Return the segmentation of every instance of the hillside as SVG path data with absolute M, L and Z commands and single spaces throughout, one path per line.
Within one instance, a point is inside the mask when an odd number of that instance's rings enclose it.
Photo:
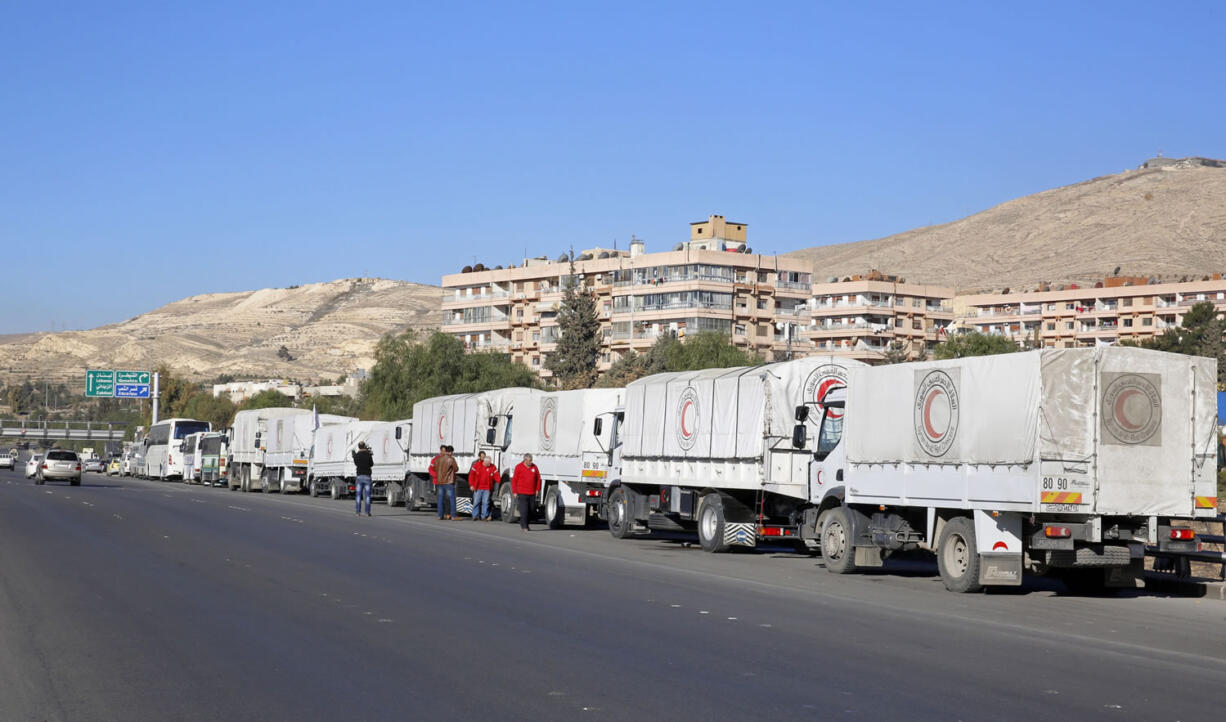
M 1196 158 L 1178 160 L 1157 158 L 1132 171 L 1102 177 L 1016 199 L 955 222 L 916 229 L 880 239 L 809 248 L 786 254 L 812 261 L 816 280 L 861 273 L 873 268 L 917 282 L 951 286 L 962 292 L 1033 288 L 1039 284 L 1091 283 L 1111 274 L 1118 266 L 1120 275 L 1157 277 L 1168 281 L 1226 271 L 1226 162 Z
M 333 377 L 373 365 L 373 348 L 381 336 L 389 331 L 438 326 L 442 291 L 439 287 L 380 279 L 345 279 L 291 288 L 191 296 L 126 321 L 86 331 L 19 335 L 0 337 L 0 381 L 19 380 L 25 377 L 83 379 L 85 368 L 147 368 L 151 357 L 154 364 L 167 364 L 177 372 L 204 381 L 225 373 L 240 377 L 292 377 L 302 379 Z M 285 346 L 294 360 L 286 361 L 277 356 L 280 347 Z

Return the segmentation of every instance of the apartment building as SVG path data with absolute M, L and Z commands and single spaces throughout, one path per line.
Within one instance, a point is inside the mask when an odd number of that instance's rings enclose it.
M 953 288 L 908 283 L 896 277 L 874 272 L 812 285 L 811 320 L 802 335 L 816 353 L 837 355 L 871 363 L 881 361 L 893 342 L 898 342 L 911 360 L 915 359 L 944 339 L 954 320 L 952 305 Z
M 728 334 L 735 345 L 771 358 L 783 358 L 797 345 L 796 330 L 808 324 L 811 272 L 806 262 L 752 253 L 747 243 L 747 224 L 728 221 L 714 214 L 706 220 L 691 224 L 689 240 L 675 245 L 671 251 L 648 253 L 644 241 L 634 239 L 627 250 L 594 248 L 577 255 L 574 270 L 584 288 L 595 296 L 603 337 L 599 366 L 603 370 L 629 351 L 645 352 L 662 334 L 672 333 L 684 339 L 687 333 L 714 331 Z M 443 330 L 460 338 L 469 349 L 503 351 L 547 377 L 544 358 L 556 348 L 558 333 L 557 316 L 571 269 L 565 255 L 553 261 L 543 257 L 525 260 L 517 267 L 487 269 L 480 265 L 443 277 Z
M 1143 340 L 1180 325 L 1187 310 L 1198 302 L 1212 301 L 1220 311 L 1226 311 L 1226 282 L 1218 273 L 1205 280 L 1184 282 L 1151 283 L 1145 278 L 1110 277 L 1090 288 L 1071 286 L 1066 289 L 1003 294 L 968 295 L 959 298 L 959 324 L 986 334 L 1005 336 L 1021 344 L 1029 341 L 1045 347 L 1068 348 L 1111 344 L 1123 340 Z

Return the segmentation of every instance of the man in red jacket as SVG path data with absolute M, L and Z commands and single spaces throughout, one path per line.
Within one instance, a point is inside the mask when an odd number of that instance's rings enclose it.
M 472 493 L 472 521 L 489 520 L 490 516 L 490 495 L 495 471 L 493 465 L 487 463 L 485 451 L 481 451 L 472 465 L 468 474 L 468 483 Z
M 538 468 L 534 465 L 532 455 L 525 454 L 522 462 L 515 467 L 512 478 L 512 491 L 516 496 L 521 530 L 528 531 L 530 514 L 534 506 L 535 497 L 541 486 L 541 477 Z

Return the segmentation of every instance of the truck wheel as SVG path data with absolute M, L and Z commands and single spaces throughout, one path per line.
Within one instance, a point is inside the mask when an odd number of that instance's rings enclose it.
M 499 492 L 500 517 L 502 521 L 509 524 L 518 521 L 515 509 L 515 500 L 510 483 L 504 482 L 501 486 Z
M 847 574 L 856 571 L 854 548 L 853 541 L 854 537 L 850 514 L 846 508 L 841 506 L 831 509 L 825 513 L 825 519 L 821 529 L 821 551 L 827 571 L 838 574 Z
M 980 557 L 977 550 L 973 521 L 966 517 L 957 517 L 946 522 L 940 537 L 937 554 L 940 575 L 947 590 L 957 593 L 977 592 L 983 590 L 983 585 L 979 583 Z
M 419 500 L 424 496 L 420 489 L 420 481 L 415 478 L 406 483 L 406 497 L 405 502 L 406 508 L 410 511 L 419 511 L 424 507 Z
M 624 487 L 618 486 L 610 494 L 607 503 L 608 528 L 613 538 L 622 539 L 630 536 L 634 523 L 630 509 L 629 497 Z
M 563 528 L 564 524 L 564 506 L 560 498 L 560 494 L 556 486 L 550 486 L 546 492 L 545 501 L 545 510 L 546 522 L 549 529 L 556 530 Z
M 309 493 L 310 497 L 314 498 L 318 497 L 318 490 L 316 484 L 316 480 L 312 478 L 308 481 Z
M 336 480 L 332 480 L 330 487 L 330 495 L 333 500 L 337 500 L 341 498 L 341 486 Z
M 386 501 L 388 507 L 392 507 L 397 506 L 403 493 L 401 485 L 395 482 L 387 482 L 385 485 Z
M 697 528 L 700 544 L 704 551 L 715 553 L 721 553 L 727 551 L 729 546 L 725 538 L 726 522 L 721 497 L 716 493 L 708 493 L 702 497 L 699 511 Z

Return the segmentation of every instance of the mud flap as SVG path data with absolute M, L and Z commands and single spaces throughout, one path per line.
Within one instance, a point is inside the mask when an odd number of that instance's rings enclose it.
M 1021 537 L 1023 519 L 1019 513 L 1001 512 L 994 516 L 990 511 L 974 510 L 974 519 L 977 550 L 980 556 L 979 584 L 996 586 L 1017 586 L 1022 584 L 1024 559 Z

